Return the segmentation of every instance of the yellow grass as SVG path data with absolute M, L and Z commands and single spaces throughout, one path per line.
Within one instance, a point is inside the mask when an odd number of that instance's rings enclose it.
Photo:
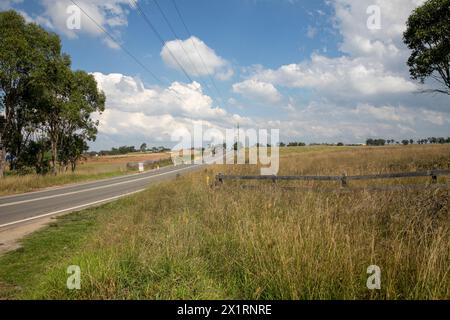
M 34 283 L 18 291 L 18 297 L 39 298 L 68 298 L 99 299 L 114 298 L 177 299 L 182 298 L 287 299 L 450 299 L 450 191 L 430 188 L 422 191 L 384 192 L 359 192 L 350 194 L 287 192 L 272 184 L 257 190 L 241 189 L 239 183 L 226 183 L 218 189 L 206 185 L 206 176 L 213 178 L 216 173 L 258 173 L 257 168 L 250 166 L 220 166 L 154 187 L 143 193 L 81 214 L 79 220 L 95 217 L 95 226 L 73 250 L 64 252 L 64 258 L 47 261 L 43 272 Z M 429 169 L 435 166 L 450 168 L 450 146 L 413 146 L 404 147 L 298 150 L 284 150 L 279 174 L 358 174 Z M 70 291 L 65 288 L 67 265 L 80 265 L 82 272 L 82 290 Z M 381 290 L 369 290 L 366 286 L 368 265 L 381 267 Z M 27 246 L 24 253 L 0 259 L 0 269 L 9 261 L 23 260 Z M 0 282 L 10 279 L 8 285 L 21 286 L 0 272 Z M 70 223 L 61 221 L 60 226 L 63 235 Z M 34 243 L 46 235 L 45 231 L 33 239 Z M 429 183 L 412 178 L 408 183 Z M 59 240 L 56 236 L 52 242 L 56 246 Z M 441 177 L 441 183 L 450 181 Z
M 137 153 L 133 154 L 116 156 L 104 156 L 96 158 L 89 158 L 81 162 L 74 173 L 71 172 L 59 173 L 55 176 L 51 174 L 43 175 L 32 174 L 22 175 L 17 175 L 7 174 L 5 178 L 0 179 L 0 195 L 5 195 L 33 191 L 44 188 L 68 184 L 95 180 L 117 176 L 136 172 L 136 170 L 131 170 L 127 168 L 127 163 L 145 160 L 153 160 L 168 159 L 170 156 L 164 153 L 152 154 Z

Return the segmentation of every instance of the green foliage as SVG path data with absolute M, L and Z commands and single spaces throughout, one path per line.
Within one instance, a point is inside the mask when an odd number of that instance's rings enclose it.
M 88 149 L 88 145 L 81 135 L 77 134 L 70 134 L 72 135 L 67 135 L 62 138 L 61 146 L 58 151 L 58 159 L 60 164 L 60 168 L 63 168 L 64 171 L 66 171 L 68 166 L 71 165 L 71 171 L 74 172 L 78 161 Z
M 52 171 L 56 174 L 57 164 L 64 169 L 70 163 L 73 170 L 82 153 L 87 150 L 86 141 L 96 140 L 98 121 L 93 120 L 91 115 L 96 112 L 100 113 L 104 111 L 105 95 L 97 89 L 97 84 L 93 76 L 83 71 L 72 71 L 70 57 L 62 52 L 60 39 L 56 34 L 50 33 L 35 24 L 26 23 L 22 16 L 14 11 L 0 12 L 0 110 L 5 112 L 5 123 L 0 134 L 6 148 L 11 170 L 18 170 L 28 167 L 34 167 L 37 173 L 47 173 L 49 163 Z
M 23 147 L 31 136 L 30 126 L 35 127 L 39 112 L 35 109 L 31 84 L 33 77 L 45 61 L 49 51 L 60 51 L 60 40 L 55 34 L 51 34 L 34 24 L 26 24 L 22 16 L 13 11 L 8 11 L 0 13 L 0 109 L 5 115 L 5 122 L 0 134 L 7 151 L 10 155 L 10 164 L 12 169 L 16 169 L 21 152 Z M 1 166 L 3 161 L 0 161 Z
M 292 142 L 288 143 L 287 147 L 293 147 L 302 146 L 306 146 L 306 143 L 302 142 Z
M 386 140 L 382 139 L 367 139 L 366 144 L 369 146 L 384 146 L 386 144 Z
M 407 29 L 404 34 L 404 41 L 412 52 L 408 61 L 411 77 L 423 83 L 428 76 L 434 79 L 442 85 L 441 89 L 435 89 L 434 92 L 438 92 L 450 94 L 450 0 L 429 0 L 415 10 L 409 18 L 407 22 Z
M 24 168 L 34 167 L 36 173 L 41 174 L 47 174 L 50 170 L 50 164 L 51 156 L 49 150 L 50 143 L 48 139 L 41 139 L 36 141 L 32 140 L 27 143 L 24 148 L 21 159 L 22 163 L 19 167 L 20 171 L 24 172 Z
M 130 153 L 136 152 L 136 150 L 134 146 L 121 146 L 118 148 L 113 147 L 111 150 L 103 150 L 98 153 L 101 155 L 124 155 Z

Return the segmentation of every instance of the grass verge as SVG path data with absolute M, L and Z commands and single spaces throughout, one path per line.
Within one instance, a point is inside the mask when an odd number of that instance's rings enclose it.
M 137 170 L 127 169 L 125 164 L 118 165 L 104 164 L 84 164 L 80 169 L 74 173 L 61 173 L 55 176 L 50 174 L 44 176 L 42 175 L 30 174 L 21 176 L 19 175 L 10 175 L 0 180 L 0 196 L 34 191 L 49 187 L 85 182 L 93 181 L 115 177 L 139 172 Z M 170 159 L 164 159 L 157 163 L 145 167 L 145 170 L 151 170 L 160 167 L 170 166 L 172 163 Z
M 218 189 L 206 185 L 207 176 L 212 178 L 223 166 L 158 185 L 144 192 L 95 209 L 81 212 L 73 222 L 68 215 L 55 230 L 50 227 L 27 239 L 22 250 L 10 253 L 0 258 L 0 296 L 11 298 L 56 299 L 388 299 L 450 299 L 450 191 L 431 188 L 421 191 L 383 192 L 360 192 L 352 194 L 283 192 L 275 185 L 256 191 L 241 189 L 237 184 L 227 183 Z M 281 162 L 283 172 L 296 172 L 333 174 L 342 170 L 353 173 L 368 173 L 392 171 L 407 168 L 412 170 L 432 167 L 436 164 L 445 165 L 449 159 L 449 147 L 443 148 L 363 149 L 285 157 Z M 81 290 L 68 290 L 66 269 L 70 264 L 81 267 Z M 381 290 L 367 290 L 367 267 L 373 264 L 381 268 Z M 226 168 L 230 172 L 255 170 L 247 166 Z
M 34 191 L 45 188 L 59 186 L 76 183 L 86 182 L 110 178 L 127 174 L 128 173 L 134 173 L 131 171 L 112 171 L 110 172 L 106 172 L 91 174 L 68 173 L 56 175 L 50 175 L 41 176 L 43 175 L 30 174 L 22 176 L 7 176 L 0 180 L 0 196 L 5 195 L 17 194 Z
M 90 209 L 57 218 L 54 222 L 44 229 L 37 232 L 23 239 L 21 248 L 0 256 L 0 299 L 17 298 L 26 295 L 29 290 L 37 285 L 43 275 L 51 271 L 54 265 L 62 259 L 69 257 L 73 254 L 73 250 L 77 250 L 90 233 L 94 230 L 97 214 L 99 209 Z

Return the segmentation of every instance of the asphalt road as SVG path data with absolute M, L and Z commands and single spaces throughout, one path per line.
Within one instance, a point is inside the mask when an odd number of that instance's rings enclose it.
M 0 229 L 8 228 L 42 218 L 67 212 L 74 211 L 108 202 L 133 193 L 141 191 L 151 184 L 174 178 L 179 174 L 181 175 L 200 168 L 204 165 L 188 165 L 165 167 L 157 170 L 136 174 L 74 185 L 66 186 L 28 193 L 10 196 L 0 197 Z

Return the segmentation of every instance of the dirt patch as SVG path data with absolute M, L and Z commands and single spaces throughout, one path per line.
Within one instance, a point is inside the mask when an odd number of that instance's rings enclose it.
M 40 219 L 16 226 L 13 226 L 2 229 L 0 229 L 0 255 L 6 252 L 10 251 L 15 250 L 21 247 L 20 240 L 24 237 L 44 227 L 54 219 L 54 217 L 49 217 Z

